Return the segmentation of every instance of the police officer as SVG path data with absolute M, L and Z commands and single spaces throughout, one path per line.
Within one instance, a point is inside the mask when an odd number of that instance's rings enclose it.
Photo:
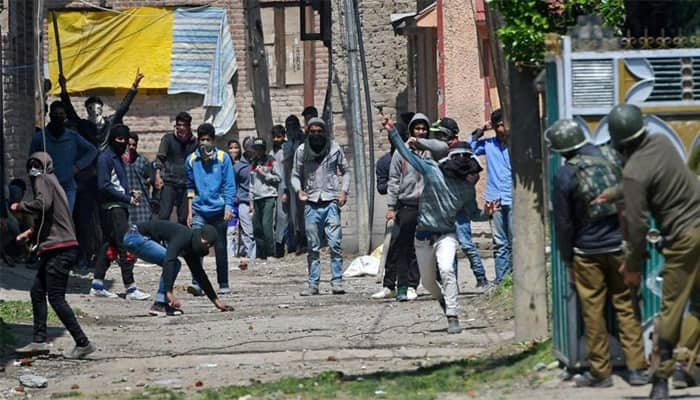
M 573 120 L 563 119 L 556 122 L 546 133 L 546 139 L 551 150 L 560 154 L 567 160 L 556 175 L 553 188 L 554 194 L 555 226 L 558 245 L 562 258 L 574 279 L 582 309 L 588 353 L 591 371 L 575 377 L 576 385 L 582 387 L 609 387 L 613 385 L 611 364 L 605 316 L 606 300 L 609 294 L 620 324 L 620 341 L 622 345 L 628 370 L 628 382 L 632 385 L 643 385 L 647 383 L 645 372 L 647 366 L 644 355 L 641 324 L 635 317 L 630 288 L 625 284 L 618 270 L 623 261 L 622 236 L 615 206 L 611 204 L 590 205 L 592 199 L 599 195 L 605 188 L 616 185 L 621 180 L 621 166 L 617 165 L 595 146 L 589 143 L 580 127 Z
M 661 307 L 656 326 L 654 347 L 651 360 L 652 388 L 650 399 L 668 399 L 668 379 L 674 371 L 673 351 L 679 340 L 681 329 L 696 332 L 700 327 L 697 323 L 700 311 L 700 181 L 683 162 L 670 140 L 661 135 L 650 135 L 645 127 L 641 111 L 637 106 L 622 104 L 613 108 L 608 117 L 609 128 L 613 144 L 627 160 L 623 172 L 623 190 L 626 210 L 625 216 L 628 239 L 628 250 L 622 269 L 626 283 L 639 287 L 645 254 L 649 215 L 654 218 L 663 237 L 665 267 L 661 274 L 664 283 Z M 691 317 L 683 321 L 684 309 L 689 299 Z

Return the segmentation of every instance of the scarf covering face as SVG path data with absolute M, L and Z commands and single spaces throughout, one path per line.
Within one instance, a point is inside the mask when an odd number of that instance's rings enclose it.
M 311 118 L 308 123 L 308 127 L 315 126 L 323 128 L 323 135 L 313 134 L 307 134 L 305 141 L 304 152 L 304 161 L 310 161 L 314 160 L 318 161 L 322 160 L 329 153 L 331 142 L 327 135 L 325 122 L 319 118 Z

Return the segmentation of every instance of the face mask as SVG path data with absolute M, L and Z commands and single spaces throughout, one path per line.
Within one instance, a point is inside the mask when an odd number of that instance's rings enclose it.
M 33 167 L 31 167 L 29 171 L 30 178 L 31 177 L 37 177 L 43 174 L 43 170 L 39 168 Z
M 209 160 L 213 158 L 214 154 L 214 145 L 210 143 L 201 143 L 199 146 L 200 154 L 203 160 Z
M 125 153 L 127 147 L 127 143 L 125 142 L 121 143 L 113 140 L 110 144 L 110 146 L 116 155 L 121 156 Z
M 87 110 L 88 114 L 88 120 L 94 123 L 99 126 L 103 125 L 104 121 L 104 118 L 102 114 L 103 110 L 102 106 L 98 103 L 93 103 L 88 106 Z
M 327 138 L 323 135 L 318 135 L 314 134 L 316 135 L 310 135 L 308 136 L 309 144 L 312 150 L 316 152 L 318 152 L 322 151 L 326 144 Z
M 47 126 L 49 132 L 55 136 L 61 136 L 64 132 L 64 125 L 65 123 L 63 119 L 59 119 L 58 118 L 54 119 L 51 119 L 51 120 Z

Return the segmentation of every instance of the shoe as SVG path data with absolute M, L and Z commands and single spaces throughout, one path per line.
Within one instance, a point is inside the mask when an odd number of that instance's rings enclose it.
M 635 370 L 629 370 L 627 376 L 627 380 L 629 385 L 634 386 L 643 386 L 649 383 L 648 375 L 647 375 L 646 371 L 641 369 Z
M 118 298 L 118 295 L 107 290 L 103 288 L 99 288 L 93 287 L 90 290 L 90 295 L 95 297 L 112 298 Z
M 603 388 L 612 387 L 613 385 L 612 377 L 610 375 L 606 377 L 602 378 L 596 378 L 588 371 L 583 374 L 579 374 L 574 377 L 574 380 L 576 387 L 584 387 Z
M 149 315 L 159 317 L 163 317 L 167 315 L 166 308 L 166 303 L 154 303 L 149 309 Z
M 319 289 L 316 287 L 308 287 L 300 292 L 300 296 L 305 296 L 318 295 L 319 293 Z
M 47 343 L 33 342 L 23 347 L 16 349 L 15 351 L 18 355 L 28 357 L 36 356 L 41 355 L 46 355 L 50 353 L 50 348 Z
M 487 288 L 490 284 L 490 283 L 486 277 L 478 277 L 477 280 L 476 288 Z
M 373 299 L 382 299 L 395 297 L 395 291 L 387 287 L 383 287 L 381 290 L 375 293 L 370 297 Z
M 332 284 L 331 285 L 331 291 L 333 295 L 342 295 L 346 293 L 345 289 L 344 288 L 342 282 L 338 282 L 340 283 Z
M 696 386 L 696 383 L 692 375 L 688 374 L 688 373 L 684 368 L 678 367 L 674 372 L 672 376 L 672 385 L 674 389 L 684 389 L 690 387 Z
M 462 328 L 460 327 L 458 317 L 454 316 L 448 316 L 447 318 L 448 322 L 448 326 L 447 331 L 448 334 L 458 334 L 462 332 Z
M 151 296 L 148 294 L 141 291 L 137 288 L 131 288 L 127 290 L 126 299 L 129 300 L 134 300 L 143 301 L 149 299 Z
M 218 294 L 225 295 L 231 294 L 232 292 L 230 288 L 228 287 L 220 287 L 218 291 Z
M 669 399 L 668 379 L 662 379 L 653 377 L 651 382 L 653 386 L 648 399 L 659 400 L 665 400 Z
M 69 359 L 81 359 L 97 350 L 93 343 L 89 343 L 85 346 L 75 346 L 72 350 L 63 353 L 64 358 Z
M 407 288 L 405 287 L 399 287 L 397 291 L 396 297 L 396 301 L 401 302 L 403 302 L 408 301 L 407 292 Z
M 204 296 L 204 292 L 203 291 L 200 287 L 193 284 L 189 284 L 187 288 L 187 292 L 192 295 L 196 297 L 199 297 Z
M 415 288 L 411 287 L 408 287 L 406 297 L 407 295 L 407 299 L 410 301 L 417 299 L 418 296 Z
M 167 316 L 180 316 L 184 314 L 184 312 L 179 308 L 174 307 L 169 304 L 165 304 L 165 308 Z

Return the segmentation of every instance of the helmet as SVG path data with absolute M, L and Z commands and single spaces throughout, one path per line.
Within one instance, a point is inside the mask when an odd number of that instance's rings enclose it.
M 609 131 L 614 146 L 619 147 L 641 136 L 645 133 L 645 129 L 644 122 L 641 110 L 636 106 L 628 104 L 621 104 L 614 107 L 611 111 L 608 116 Z
M 552 151 L 562 153 L 573 151 L 583 147 L 588 141 L 583 131 L 576 122 L 570 119 L 560 119 L 553 124 L 545 133 L 545 138 Z

